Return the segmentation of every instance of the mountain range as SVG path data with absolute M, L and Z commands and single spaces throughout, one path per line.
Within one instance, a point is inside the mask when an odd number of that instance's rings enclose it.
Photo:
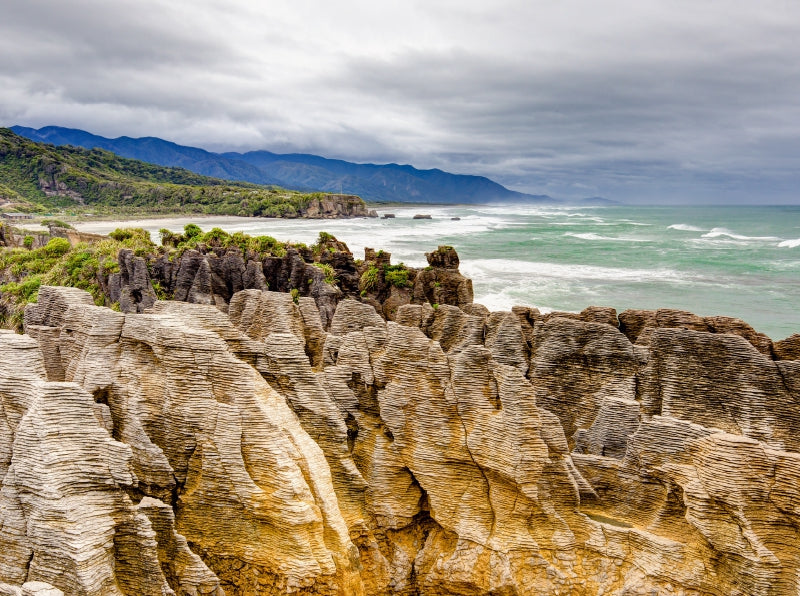
M 34 141 L 60 145 L 105 149 L 121 156 L 165 166 L 181 167 L 196 173 L 217 178 L 278 186 L 305 191 L 318 191 L 354 194 L 373 202 L 456 203 L 483 203 L 497 201 L 554 203 L 561 202 L 547 195 L 532 195 L 511 190 L 483 176 L 453 174 L 437 169 L 421 170 L 409 165 L 387 164 L 360 164 L 308 154 L 278 154 L 267 151 L 213 153 L 200 148 L 184 146 L 155 137 L 131 138 L 126 136 L 110 139 L 77 129 L 49 126 L 38 129 L 12 125 L 14 133 Z

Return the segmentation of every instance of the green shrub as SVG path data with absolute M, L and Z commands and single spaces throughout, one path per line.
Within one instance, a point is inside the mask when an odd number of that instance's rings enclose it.
M 82 243 L 75 246 L 46 273 L 42 277 L 42 284 L 76 287 L 88 291 L 92 296 L 96 304 L 102 305 L 105 301 L 98 280 L 98 272 L 101 268 L 98 259 L 98 255 L 93 246 Z
M 10 282 L 0 286 L 0 292 L 8 295 L 14 297 L 16 302 L 22 305 L 29 302 L 35 302 L 39 289 L 42 284 L 42 279 L 40 275 L 33 275 L 19 282 Z
M 24 238 L 23 242 L 23 246 L 28 249 L 30 250 L 33 246 L 34 240 L 33 236 L 27 235 Z
M 279 242 L 274 238 L 270 236 L 260 236 L 256 237 L 248 237 L 248 247 L 262 256 L 272 255 L 281 257 L 286 255 L 286 248 L 284 244 Z
M 116 260 L 117 254 L 120 248 L 128 248 L 133 250 L 136 256 L 145 256 L 150 253 L 155 252 L 157 247 L 152 241 L 149 232 L 140 228 L 123 228 L 116 230 L 109 234 L 110 238 L 117 243 L 109 241 L 100 241 L 95 246 L 98 250 L 102 249 L 103 254 Z
M 361 290 L 369 291 L 375 288 L 378 282 L 380 271 L 376 266 L 370 266 L 361 276 L 359 282 L 359 286 Z
M 202 241 L 210 246 L 218 247 L 222 247 L 224 248 L 230 245 L 231 239 L 231 235 L 227 232 L 218 227 L 214 227 L 208 232 L 202 235 Z
M 389 284 L 400 288 L 409 287 L 411 284 L 408 278 L 409 272 L 404 264 L 400 263 L 401 264 L 386 266 L 384 268 L 384 280 Z
M 202 229 L 198 225 L 191 223 L 184 225 L 184 236 L 188 239 L 193 239 L 203 234 Z
M 176 247 L 183 241 L 185 241 L 185 237 L 183 235 L 175 233 L 165 228 L 159 229 L 159 235 L 162 246 Z
M 45 219 L 40 222 L 40 226 L 48 227 L 52 226 L 54 227 L 71 229 L 73 226 L 61 220 L 57 219 Z
M 70 250 L 71 246 L 67 239 L 57 237 L 55 238 L 51 238 L 45 246 L 41 249 L 47 257 L 59 257 L 65 254 Z
M 109 233 L 109 237 L 120 242 L 126 240 L 137 239 L 150 241 L 150 233 L 141 228 L 118 228 Z
M 166 290 L 162 287 L 158 281 L 152 280 L 151 283 L 156 295 L 159 300 L 169 300 L 172 298 L 168 294 Z
M 321 253 L 324 244 L 330 241 L 336 241 L 336 238 L 332 234 L 322 231 L 320 231 L 317 239 L 314 244 L 312 244 L 311 248 L 314 254 L 317 255 Z M 330 251 L 336 252 L 334 251 L 337 250 L 333 247 L 328 247 Z

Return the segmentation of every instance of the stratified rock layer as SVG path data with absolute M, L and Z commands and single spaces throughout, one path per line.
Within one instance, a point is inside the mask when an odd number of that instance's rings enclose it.
M 394 320 L 387 321 L 369 304 L 346 299 L 330 303 L 261 289 L 213 288 L 213 270 L 204 257 L 179 285 L 196 304 L 157 301 L 140 313 L 123 314 L 94 306 L 86 293 L 62 288 L 42 288 L 39 302 L 26 310 L 27 336 L 0 333 L 0 594 L 100 594 L 551 595 L 779 595 L 800 593 L 800 368 L 791 339 L 773 344 L 740 320 L 672 311 L 616 311 L 599 308 L 545 315 L 528 308 L 492 313 L 475 304 L 450 252 L 445 246 L 429 256 L 434 277 L 419 273 L 410 299 L 424 304 L 398 304 Z M 437 283 L 446 285 L 456 304 L 431 303 Z M 225 315 L 212 300 L 198 299 L 228 292 Z M 134 258 L 125 273 L 135 280 L 138 266 Z

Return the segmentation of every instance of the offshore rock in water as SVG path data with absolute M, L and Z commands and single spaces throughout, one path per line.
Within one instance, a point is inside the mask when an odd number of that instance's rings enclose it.
M 800 505 L 800 359 L 774 359 L 759 349 L 760 338 L 737 321 L 695 318 L 691 313 L 620 313 L 621 331 L 613 310 L 590 308 L 575 316 L 543 315 L 530 307 L 491 313 L 480 305 L 410 304 L 399 306 L 395 321 L 385 321 L 370 305 L 347 299 L 338 302 L 326 328 L 314 299 L 252 289 L 232 294 L 227 316 L 214 305 L 157 301 L 146 312 L 125 314 L 94 306 L 88 294 L 65 288 L 42 288 L 39 303 L 26 309 L 26 336 L 0 333 L 0 546 L 0 593 L 22 593 L 36 582 L 67 594 L 197 594 L 456 595 L 645 594 L 784 595 L 798 592 Z M 458 273 L 446 247 L 430 258 L 433 269 Z

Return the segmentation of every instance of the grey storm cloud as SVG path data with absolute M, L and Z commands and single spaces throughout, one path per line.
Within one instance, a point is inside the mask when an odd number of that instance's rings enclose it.
M 800 3 L 771 0 L 759 2 L 611 1 L 565 0 L 557 3 L 527 0 L 406 2 L 325 1 L 220 2 L 0 0 L 0 124 L 73 126 L 108 136 L 155 136 L 211 149 L 262 149 L 311 152 L 357 161 L 398 162 L 488 176 L 514 189 L 569 198 L 596 195 L 630 201 L 799 202 L 800 192 Z

